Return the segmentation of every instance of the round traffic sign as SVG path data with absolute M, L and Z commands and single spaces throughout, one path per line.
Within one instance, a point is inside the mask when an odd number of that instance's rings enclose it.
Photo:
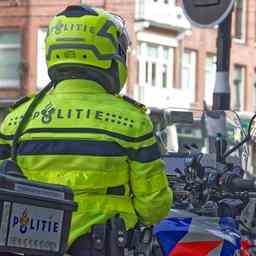
M 221 23 L 228 15 L 231 12 L 235 2 L 235 0 L 184 0 L 182 1 L 183 5 L 183 9 L 186 16 L 193 25 L 201 27 L 212 27 Z

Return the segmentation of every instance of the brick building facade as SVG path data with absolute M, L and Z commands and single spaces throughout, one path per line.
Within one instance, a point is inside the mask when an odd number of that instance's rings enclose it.
M 138 94 L 137 98 L 143 100 L 149 105 L 152 100 L 152 96 L 156 97 L 157 93 L 155 89 L 158 86 L 159 98 L 154 102 L 158 105 L 165 107 L 202 107 L 204 98 L 210 106 L 212 102 L 212 94 L 215 80 L 216 62 L 216 47 L 217 29 L 200 29 L 188 26 L 182 16 L 179 6 L 181 6 L 181 0 L 176 1 L 172 0 L 138 0 L 144 12 L 136 16 L 136 23 L 147 23 L 142 30 L 137 33 L 138 44 L 152 51 L 154 47 L 165 47 L 173 55 L 169 58 L 173 62 L 168 68 L 169 76 L 168 85 L 155 85 L 148 77 L 152 75 L 152 68 L 156 74 L 163 72 L 156 69 L 164 63 L 158 58 L 153 59 L 145 54 L 144 54 L 142 63 L 140 67 L 147 66 L 143 70 L 146 74 L 144 78 L 142 77 L 138 83 L 139 93 L 143 87 L 146 92 L 153 90 L 145 96 Z M 237 0 L 233 14 L 232 37 L 231 72 L 230 76 L 231 98 L 231 108 L 240 111 L 254 111 L 256 108 L 256 65 L 255 61 L 256 47 L 256 2 L 253 0 Z M 156 35 L 161 35 L 161 40 L 156 41 Z M 156 76 L 158 81 L 161 81 L 160 75 Z M 140 59 L 140 53 L 137 51 L 138 58 Z M 170 9 L 176 10 L 176 11 L 170 12 Z M 165 89 L 169 86 L 168 91 Z
M 3 82 L 0 85 L 0 99 L 13 99 L 23 95 L 29 94 L 34 92 L 36 88 L 39 74 L 37 74 L 38 37 L 40 29 L 46 29 L 49 22 L 52 17 L 66 6 L 70 4 L 78 4 L 84 1 L 76 0 L 7 0 L 5 1 L 0 1 L 0 32 L 4 40 L 11 41 L 13 36 L 18 42 L 20 50 L 20 63 L 17 70 L 14 72 L 19 72 L 19 76 L 15 77 L 18 81 L 14 81 L 12 85 L 10 81 Z M 94 6 L 101 7 L 123 15 L 128 22 L 129 29 L 130 29 L 132 35 L 132 27 L 134 14 L 132 5 L 133 1 L 126 1 L 125 11 L 119 11 L 124 8 L 120 8 L 120 1 L 115 1 L 93 0 L 85 2 Z M 12 33 L 8 35 L 8 32 L 14 32 Z
M 231 107 L 234 109 L 244 111 L 256 111 L 256 93 L 255 89 L 256 83 L 256 63 L 255 59 L 256 55 L 256 1 L 252 0 L 245 0 L 243 1 L 239 0 L 233 14 L 232 39 L 231 61 L 230 68 L 231 74 L 230 78 L 231 96 Z M 186 36 L 184 41 L 180 45 L 181 48 L 190 49 L 196 51 L 198 62 L 196 73 L 197 86 L 196 91 L 196 103 L 201 105 L 207 88 L 205 84 L 205 70 L 207 57 L 216 55 L 216 47 L 217 29 L 197 29 L 193 28 L 190 36 Z M 242 10 L 238 9 L 241 4 Z
M 216 46 L 216 29 L 208 29 L 204 30 L 192 28 L 182 13 L 179 1 L 171 0 L 0 0 L 0 108 L 24 95 L 33 93 L 47 82 L 46 69 L 43 63 L 43 39 L 50 19 L 68 4 L 74 4 L 85 3 L 104 8 L 124 17 L 127 23 L 133 44 L 129 54 L 129 77 L 127 85 L 127 93 L 132 96 L 147 104 L 163 107 L 174 106 L 192 106 L 201 107 L 204 97 L 211 105 L 211 96 L 215 78 Z M 256 103 L 256 66 L 254 62 L 256 55 L 256 0 L 238 0 L 237 7 L 234 13 L 233 31 L 234 39 L 232 45 L 231 70 L 232 108 L 244 111 L 251 111 L 255 109 Z

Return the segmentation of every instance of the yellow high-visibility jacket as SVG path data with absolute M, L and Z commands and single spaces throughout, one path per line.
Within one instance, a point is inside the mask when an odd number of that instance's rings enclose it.
M 148 224 L 153 224 L 158 222 L 168 214 L 172 201 L 172 193 L 168 185 L 165 170 L 153 132 L 152 124 L 145 111 L 120 97 L 109 94 L 96 82 L 85 80 L 66 80 L 61 82 L 41 100 L 31 116 L 19 140 L 17 162 L 27 177 L 32 180 L 49 183 L 66 185 L 72 189 L 75 195 L 75 201 L 78 202 L 79 208 L 73 215 L 69 242 L 72 243 L 77 237 L 88 232 L 91 226 L 97 223 L 103 223 L 118 212 L 124 219 L 128 230 L 133 227 L 138 221 Z M 10 150 L 13 136 L 21 119 L 33 99 L 29 99 L 12 110 L 1 125 L 0 136 L 0 159 L 10 158 Z

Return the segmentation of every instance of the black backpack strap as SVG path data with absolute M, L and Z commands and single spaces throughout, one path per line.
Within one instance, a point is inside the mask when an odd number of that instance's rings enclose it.
M 52 82 L 50 82 L 47 86 L 40 91 L 34 98 L 33 100 L 24 114 L 22 119 L 17 128 L 13 138 L 12 148 L 11 155 L 11 159 L 14 161 L 16 161 L 17 154 L 17 150 L 19 138 L 22 134 L 23 131 L 29 120 L 29 119 L 31 116 L 36 107 L 39 103 L 44 97 L 51 89 L 54 86 Z
M 31 99 L 32 98 L 28 96 L 24 96 L 26 97 L 23 97 L 17 100 L 10 108 L 10 110 L 13 110 L 17 108 L 18 107 Z
M 143 112 L 146 112 L 147 111 L 147 107 L 143 104 L 137 101 L 132 98 L 129 97 L 125 95 L 119 96 L 119 95 L 117 96 L 122 98 L 122 99 L 136 107 Z

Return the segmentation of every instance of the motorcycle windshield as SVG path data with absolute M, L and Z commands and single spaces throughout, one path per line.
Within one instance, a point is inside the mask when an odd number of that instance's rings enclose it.
M 195 153 L 200 152 L 210 155 L 215 161 L 216 153 L 216 137 L 219 136 L 225 139 L 226 143 L 226 150 L 223 150 L 223 154 L 231 149 L 245 139 L 248 133 L 248 126 L 253 114 L 237 113 L 233 111 L 211 111 L 195 110 L 189 111 L 181 109 L 169 109 L 157 110 L 153 109 L 150 114 L 155 128 L 155 133 L 163 155 L 169 154 L 174 152 L 185 153 Z M 233 163 L 242 166 L 248 175 L 252 175 L 256 170 L 256 168 L 252 160 L 254 153 L 256 157 L 256 149 L 253 143 L 245 143 L 229 155 L 227 159 Z M 192 118 L 189 117 L 188 112 L 192 115 Z

